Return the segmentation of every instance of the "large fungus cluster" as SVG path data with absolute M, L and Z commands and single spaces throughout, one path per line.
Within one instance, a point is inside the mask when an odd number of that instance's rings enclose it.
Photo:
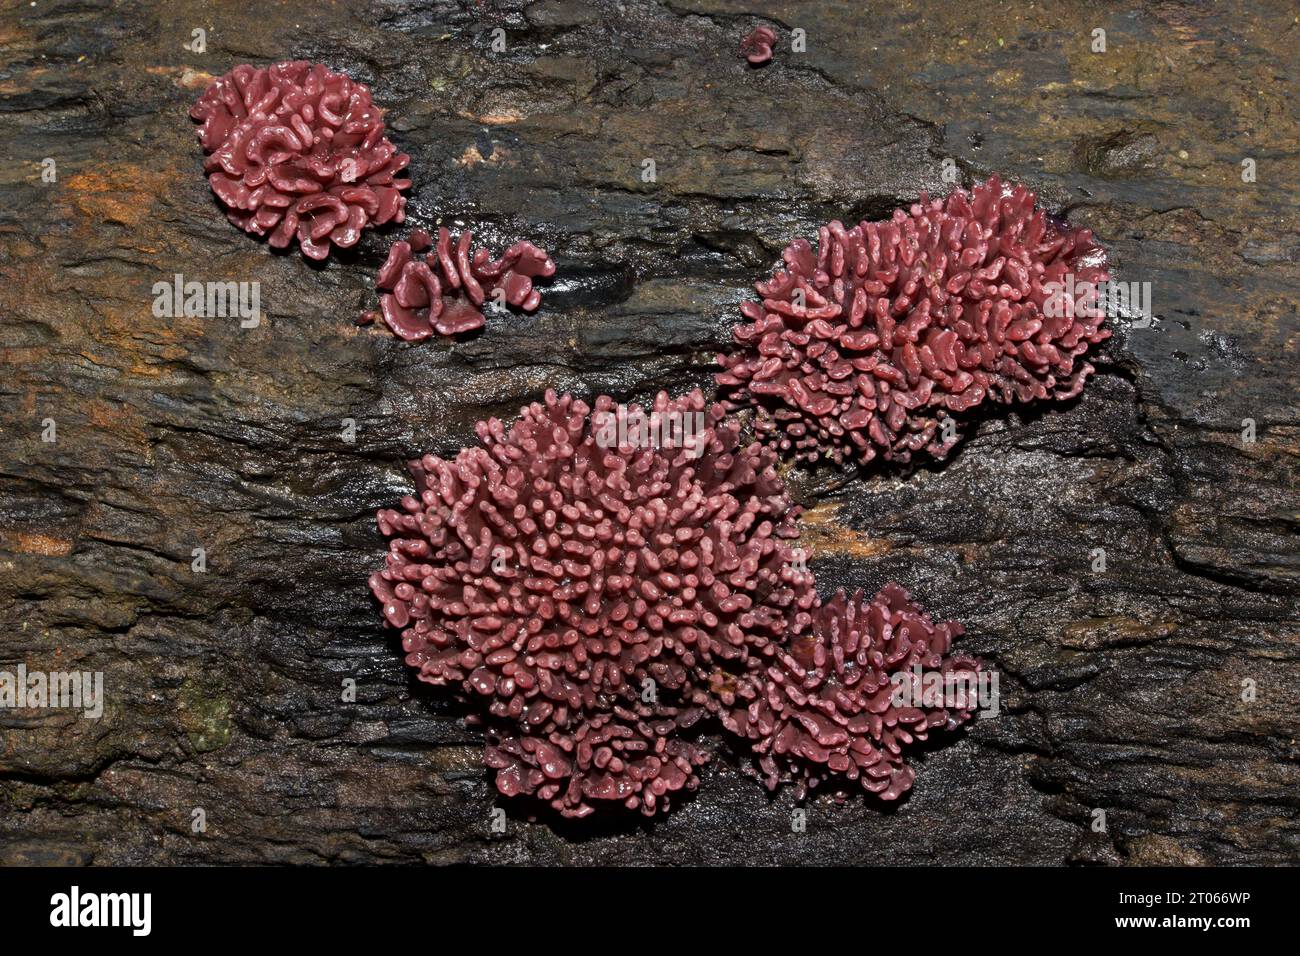
M 401 193 L 411 182 L 398 176 L 410 160 L 386 138 L 382 111 L 372 103 L 370 89 L 347 76 L 306 61 L 284 61 L 263 69 L 241 64 L 212 83 L 189 112 L 202 123 L 197 136 L 208 155 L 203 163 L 212 189 L 224 206 L 232 223 L 282 249 L 296 240 L 304 254 L 314 259 L 326 259 L 332 246 L 354 246 L 366 227 L 405 220 L 405 200 Z
M 449 337 L 481 328 L 485 324 L 481 308 L 490 298 L 526 311 L 534 311 L 540 303 L 540 293 L 533 285 L 533 279 L 553 276 L 556 267 L 545 250 L 524 239 L 509 246 L 501 257 L 493 261 L 485 248 L 472 248 L 473 233 L 467 230 L 454 239 L 446 228 L 439 228 L 436 242 L 423 230 L 415 230 L 408 239 L 394 243 L 376 278 L 383 320 L 394 334 L 407 341 L 422 340 L 436 333 Z
M 776 455 L 756 444 L 742 445 L 737 425 L 696 392 L 672 401 L 661 393 L 646 415 L 601 396 L 592 408 L 565 395 L 529 405 L 509 429 L 496 419 L 478 424 L 482 447 L 463 449 L 452 461 L 430 456 L 411 463 L 417 493 L 378 514 L 379 529 L 391 540 L 385 568 L 369 580 L 389 625 L 400 629 L 407 662 L 429 683 L 452 686 L 481 701 L 501 731 L 486 753 L 502 792 L 545 798 L 565 815 L 584 816 L 599 802 L 614 800 L 648 814 L 665 807 L 670 792 L 695 785 L 694 770 L 707 754 L 680 734 L 700 713 L 692 699 L 722 672 L 747 673 L 808 626 L 816 600 L 812 577 L 791 552 L 796 511 L 775 471 Z M 634 416 L 641 425 L 630 433 L 619 416 Z M 639 441 L 640 434 L 668 440 Z
M 463 449 L 450 461 L 430 455 L 410 463 L 416 493 L 378 514 L 379 529 L 390 540 L 384 568 L 369 579 L 388 625 L 400 630 L 407 661 L 427 683 L 451 687 L 484 707 L 491 724 L 485 756 L 501 793 L 545 799 L 564 816 L 586 816 L 598 806 L 620 805 L 649 815 L 666 809 L 674 792 L 694 789 L 709 752 L 689 731 L 708 714 L 751 743 L 768 784 L 797 778 L 803 787 L 836 775 L 892 799 L 912 783 L 901 749 L 934 727 L 957 725 L 969 711 L 892 706 L 890 676 L 916 665 L 928 671 L 969 666 L 946 655 L 957 625 L 934 626 L 900 589 L 888 589 L 871 602 L 840 596 L 820 607 L 813 578 L 794 547 L 797 511 L 776 472 L 776 454 L 759 443 L 742 444 L 738 424 L 697 391 L 675 400 L 661 393 L 649 410 L 621 407 L 603 395 L 591 407 L 567 395 L 526 406 L 513 427 L 494 419 L 477 425 L 482 446 Z
M 917 452 L 943 459 L 958 439 L 957 417 L 985 401 L 1008 403 L 1075 397 L 1094 368 L 1082 358 L 1089 347 L 1107 338 L 1095 287 L 1109 278 L 1104 254 L 1089 232 L 1054 221 L 1035 206 L 1035 194 L 1023 186 L 1007 188 L 995 176 L 968 194 L 956 189 L 943 200 L 925 196 L 884 222 L 862 222 L 848 230 L 838 221 L 820 228 L 817 249 L 804 239 L 792 241 L 769 280 L 755 284 L 760 298 L 741 305 L 746 320 L 733 331 L 738 348 L 718 358 L 724 370 L 716 376 L 730 408 L 752 408 L 759 434 L 802 459 L 867 462 L 878 456 L 905 463 Z
M 839 462 L 944 457 L 957 440 L 957 417 L 980 404 L 1073 398 L 1093 370 L 1083 353 L 1106 338 L 1098 286 L 1108 280 L 1106 257 L 1088 232 L 1048 218 L 1025 187 L 1004 188 L 996 176 L 971 192 L 920 200 L 882 222 L 822 226 L 816 247 L 798 238 L 743 311 L 734 352 L 719 356 L 722 402 L 710 404 L 698 390 L 675 400 L 661 392 L 648 410 L 548 393 L 508 427 L 495 418 L 477 425 L 481 446 L 409 462 L 416 492 L 376 515 L 389 552 L 368 583 L 420 680 L 452 689 L 487 712 L 486 762 L 502 794 L 537 798 L 570 818 L 613 805 L 654 816 L 699 783 L 698 769 L 711 758 L 697 726 L 705 719 L 747 743 L 763 782 L 844 793 L 856 786 L 889 801 L 910 790 L 915 774 L 904 758 L 909 745 L 969 720 L 977 705 L 979 661 L 951 652 L 960 624 L 933 622 L 902 588 L 890 583 L 873 598 L 841 591 L 822 604 L 796 544 L 798 512 L 776 471 L 781 453 Z M 192 109 L 212 189 L 238 227 L 316 259 L 357 243 L 365 227 L 404 222 L 407 156 L 393 146 L 367 86 L 318 64 L 290 60 L 265 68 L 239 65 L 209 86 Z M 393 244 L 376 280 L 382 318 L 395 335 L 410 341 L 480 329 L 487 299 L 532 312 L 541 300 L 533 281 L 556 271 L 545 250 L 523 240 L 496 258 L 442 228 L 435 239 L 422 229 Z M 770 61 L 776 33 L 760 26 L 743 38 L 740 52 L 755 67 Z M 750 409 L 759 441 L 743 442 L 737 409 Z

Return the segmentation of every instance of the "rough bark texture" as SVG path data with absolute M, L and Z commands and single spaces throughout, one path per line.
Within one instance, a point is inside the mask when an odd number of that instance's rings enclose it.
M 1297 635 L 1298 290 L 1296 52 L 1300 30 L 1291 3 L 1155 3 L 1134 11 L 1088 2 L 929 4 L 662 2 L 162 4 L 39 1 L 0 12 L 0 403 L 0 669 L 103 671 L 108 704 L 99 721 L 58 710 L 0 710 L 0 861 L 110 863 L 448 861 L 686 863 L 1279 863 L 1300 860 L 1300 639 Z M 790 794 L 767 795 L 724 748 L 695 798 L 663 821 L 532 822 L 511 804 L 506 833 L 490 832 L 496 794 L 478 760 L 480 737 L 443 693 L 413 682 L 364 585 L 383 551 L 372 513 L 409 489 L 403 459 L 460 448 L 481 416 L 509 416 L 548 387 L 637 399 L 707 383 L 740 301 L 789 240 L 830 219 L 883 215 L 924 189 L 942 193 L 946 157 L 968 183 L 994 170 L 1039 189 L 1044 204 L 1100 235 L 1125 279 L 1151 282 L 1158 323 L 1144 330 L 1121 323 L 1082 399 L 1061 408 L 988 418 L 946 466 L 853 475 L 795 472 L 820 588 L 901 582 L 936 615 L 968 624 L 961 646 L 999 669 L 1004 712 L 928 747 L 913 795 L 896 808 L 812 801 L 805 832 L 792 832 Z M 210 78 L 237 63 L 314 58 L 372 83 L 398 146 L 412 154 L 414 223 L 466 223 L 493 245 L 528 236 L 552 251 L 560 271 L 535 316 L 493 311 L 481 336 L 406 347 L 379 329 L 354 327 L 391 235 L 368 234 L 357 251 L 316 267 L 234 230 L 211 199 L 187 108 Z M 260 281 L 265 321 L 153 317 L 151 286 L 180 272 L 188 279 Z M 739 37 L 761 22 L 780 30 L 774 62 L 754 70 L 737 55 Z M 207 29 L 206 52 L 185 50 L 195 27 Z M 790 52 L 794 27 L 807 30 L 807 53 Z M 356 703 L 340 701 L 344 679 L 357 680 Z M 208 571 L 191 571 L 192 549 L 202 546 Z M 1106 30 L 1106 53 L 1091 52 L 1096 27 Z

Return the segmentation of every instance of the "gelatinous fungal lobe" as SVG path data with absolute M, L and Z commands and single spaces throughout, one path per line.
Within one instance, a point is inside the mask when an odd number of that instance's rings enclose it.
M 817 600 L 811 577 L 792 552 L 796 511 L 775 469 L 776 455 L 758 444 L 741 445 L 738 425 L 697 391 L 673 400 L 661 392 L 650 409 L 622 408 L 605 395 L 588 404 L 552 393 L 525 408 L 513 427 L 494 419 L 477 425 L 482 447 L 464 449 L 451 461 L 430 455 L 411 463 L 417 492 L 378 514 L 379 527 L 390 543 L 385 566 L 369 580 L 389 625 L 401 630 L 407 662 L 425 682 L 459 688 L 505 727 L 503 742 L 489 752 L 502 791 L 536 793 L 566 815 L 583 816 L 598 802 L 614 800 L 648 814 L 664 808 L 669 791 L 691 784 L 679 776 L 701 759 L 672 729 L 697 717 L 694 701 L 719 669 L 750 672 L 808 626 Z
M 718 380 L 729 408 L 753 407 L 758 433 L 801 459 L 868 462 L 878 455 L 905 463 L 918 451 L 942 459 L 958 440 L 957 417 L 985 401 L 1008 403 L 1077 396 L 1094 367 L 1082 358 L 1089 347 L 1107 338 L 1096 285 L 1109 279 L 1105 255 L 1088 230 L 1053 221 L 1035 207 L 1035 194 L 1021 185 L 1006 189 L 996 176 L 967 194 L 958 188 L 941 200 L 926 196 L 882 222 L 863 222 L 849 230 L 837 221 L 820 228 L 817 249 L 801 237 L 790 244 L 770 278 L 755 285 L 760 298 L 741 305 L 744 320 L 734 331 L 737 349 L 720 357 Z
M 595 812 L 597 806 L 624 806 L 649 815 L 668 810 L 673 793 L 696 790 L 700 781 L 696 770 L 711 758 L 707 749 L 679 735 L 697 719 L 698 711 L 636 703 L 614 705 L 610 710 L 583 718 L 572 726 L 542 735 L 519 732 L 500 732 L 489 735 L 483 760 L 495 771 L 498 790 L 508 796 L 526 795 L 547 801 L 565 817 L 583 817 Z
M 905 761 L 906 747 L 937 729 L 953 729 L 966 721 L 977 707 L 978 660 L 950 654 L 953 639 L 965 631 L 956 621 L 936 625 L 899 585 L 890 583 L 871 600 L 859 591 L 848 597 L 842 590 L 815 611 L 812 630 L 793 638 L 759 677 L 742 679 L 721 715 L 724 727 L 752 741 L 759 773 L 769 788 L 794 780 L 800 799 L 807 790 L 823 784 L 842 796 L 854 782 L 885 800 L 894 800 L 910 788 L 916 773 Z
M 454 239 L 445 227 L 439 229 L 436 244 L 424 230 L 415 230 L 407 240 L 395 242 L 377 276 L 376 287 L 381 293 L 381 315 L 392 332 L 406 341 L 426 339 L 435 332 L 450 336 L 478 329 L 485 324 L 481 308 L 488 299 L 499 298 L 503 303 L 531 312 L 540 304 L 540 292 L 533 286 L 533 279 L 552 277 L 556 267 L 545 250 L 526 240 L 511 244 L 500 258 L 493 261 L 485 248 L 472 249 L 473 233 L 467 230 Z
M 740 44 L 740 53 L 751 65 L 758 66 L 765 64 L 772 59 L 773 49 L 777 36 L 774 30 L 766 26 L 759 26 L 743 37 Z
M 305 255 L 315 259 L 326 259 L 332 246 L 352 247 L 367 226 L 404 221 L 406 179 L 397 177 L 410 161 L 386 138 L 382 111 L 372 103 L 369 87 L 319 64 L 287 60 L 263 69 L 241 64 L 213 82 L 189 111 L 202 124 L 197 133 L 207 155 L 203 164 L 212 189 L 224 206 L 231 221 L 245 231 L 269 238 L 270 245 L 282 248 L 296 240 Z

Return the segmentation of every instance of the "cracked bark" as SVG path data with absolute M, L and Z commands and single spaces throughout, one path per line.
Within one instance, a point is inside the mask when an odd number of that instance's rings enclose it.
M 753 71 L 735 53 L 759 10 L 742 3 L 419 5 L 379 0 L 368 5 L 261 9 L 191 3 L 16 7 L 0 14 L 0 124 L 9 161 L 0 172 L 3 452 L 0 456 L 0 668 L 104 671 L 108 702 L 100 721 L 56 711 L 0 711 L 0 860 L 7 862 L 926 862 L 1279 863 L 1300 859 L 1296 551 L 1297 123 L 1286 97 L 1295 24 L 1246 4 L 1164 4 L 1130 17 L 1085 5 L 873 11 L 867 34 L 854 6 L 766 5 L 769 21 L 808 30 L 808 53 L 791 54 L 785 28 L 773 64 Z M 986 419 L 949 464 L 904 472 L 794 474 L 820 588 L 901 582 L 933 612 L 968 624 L 964 645 L 999 668 L 1004 713 L 927 747 L 914 794 L 898 808 L 813 802 L 805 834 L 790 833 L 790 795 L 767 796 L 724 746 L 696 798 L 663 821 L 528 822 L 513 806 L 507 834 L 488 833 L 495 794 L 478 760 L 479 736 L 445 695 L 412 682 L 364 587 L 383 550 L 371 516 L 410 488 L 400 462 L 425 451 L 454 452 L 486 415 L 508 416 L 547 387 L 643 400 L 658 390 L 705 386 L 741 299 L 789 241 L 831 218 L 880 217 L 924 189 L 941 193 L 947 156 L 969 181 L 993 171 L 1031 183 L 1050 207 L 1095 230 L 1115 254 L 1121 278 L 1152 282 L 1156 327 L 1119 330 L 1081 401 Z M 359 250 L 316 268 L 234 231 L 210 198 L 186 109 L 213 73 L 288 56 L 319 58 L 372 84 L 399 146 L 413 155 L 412 220 L 468 224 L 490 246 L 529 236 L 550 249 L 561 269 L 536 316 L 491 314 L 485 335 L 412 348 L 354 324 L 390 237 L 368 233 Z M 250 331 L 227 319 L 154 319 L 150 286 L 178 271 L 197 279 L 260 281 L 267 319 Z M 209 30 L 206 54 L 183 50 L 194 26 Z M 1239 180 L 1244 149 L 1258 160 L 1258 181 Z M 1089 53 L 1093 27 L 1107 29 L 1108 53 Z M 507 52 L 490 51 L 492 27 L 507 29 Z M 203 546 L 208 573 L 190 571 L 191 549 Z M 638 178 L 645 157 L 657 160 L 658 183 Z M 356 444 L 340 440 L 343 418 L 357 420 Z M 193 808 L 207 811 L 207 833 L 191 832 Z M 57 182 L 40 181 L 44 158 L 56 159 Z M 1091 571 L 1093 548 L 1106 549 L 1107 572 Z M 346 678 L 357 680 L 357 702 L 339 701 Z M 40 441 L 45 418 L 57 422 L 57 442 Z M 1244 418 L 1255 419 L 1257 441 L 1241 442 Z

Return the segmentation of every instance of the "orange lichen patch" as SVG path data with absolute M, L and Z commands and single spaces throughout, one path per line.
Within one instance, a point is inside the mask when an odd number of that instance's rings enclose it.
M 74 276 L 44 261 L 27 261 L 10 283 L 0 283 L 0 314 L 13 313 L 25 316 L 28 321 L 48 328 L 58 338 L 76 344 L 72 351 L 63 353 L 84 363 L 154 380 L 168 372 L 168 364 L 183 360 L 189 351 L 189 343 L 204 332 L 205 319 L 194 317 L 156 318 L 150 312 L 152 296 L 149 290 L 152 279 L 168 279 L 167 274 L 124 279 L 114 275 L 90 275 Z M 0 348 L 0 365 L 38 365 L 50 358 L 49 345 Z M 95 321 L 87 323 L 79 312 L 58 306 L 62 293 L 75 286 L 78 295 L 84 296 Z M 132 242 L 132 249 L 143 248 L 139 242 Z M 82 224 L 88 230 L 91 225 L 88 220 Z
M 126 405 L 106 402 L 93 402 L 88 407 L 88 423 L 95 428 L 111 433 L 116 437 L 144 443 L 150 434 L 140 413 Z M 155 369 L 149 369 L 147 374 L 158 375 Z M 134 369 L 135 374 L 141 374 Z
M 143 342 L 166 346 L 180 343 L 203 333 L 207 318 L 180 315 L 155 318 L 149 308 L 153 298 L 152 290 L 142 306 L 139 302 L 125 302 L 115 299 L 110 302 L 107 296 L 99 311 L 102 329 L 110 332 L 109 336 L 96 336 L 99 340 L 138 349 Z M 165 274 L 156 277 L 158 281 L 166 281 L 171 277 Z
M 72 552 L 73 541 L 35 532 L 17 532 L 3 535 L 0 539 L 4 541 L 9 550 L 19 553 L 58 557 L 67 556 Z
M 34 67 L 22 73 L 14 79 L 8 79 L 0 83 L 0 94 L 7 95 L 15 95 L 28 92 L 34 88 L 36 79 L 50 72 L 48 67 Z M 17 47 L 5 41 L 5 37 L 11 35 L 0 32 L 0 47 L 11 47 L 8 51 L 11 56 L 17 52 Z M 34 45 L 29 42 L 22 44 L 24 48 L 30 50 Z
M 800 517 L 801 532 L 798 545 L 811 557 L 822 554 L 842 554 L 858 558 L 878 556 L 889 551 L 891 547 L 887 541 L 871 538 L 867 533 L 858 531 L 839 523 L 839 506 L 834 503 L 823 503 L 804 511 Z
M 1213 24 L 1196 22 L 1202 17 L 1188 14 L 1190 13 L 1171 8 L 1153 11 L 1154 16 L 1164 21 L 1171 31 L 1175 40 L 1181 45 L 1190 49 L 1204 48 L 1213 49 L 1219 42 L 1218 36 L 1204 36 L 1203 26 L 1207 26 L 1213 29 Z
M 69 208 L 69 213 L 80 218 L 88 228 L 97 228 L 105 221 L 136 228 L 152 220 L 155 196 L 166 191 L 167 186 L 159 183 L 160 172 L 129 164 L 116 164 L 83 170 L 69 177 L 60 193 L 60 198 Z
M 737 676 L 719 669 L 714 671 L 710 676 L 709 685 L 710 692 L 717 696 L 734 695 L 738 686 Z
M 169 366 L 189 354 L 188 343 L 204 333 L 204 324 L 210 320 L 198 317 L 154 317 L 150 311 L 151 296 L 145 294 L 136 299 L 123 298 L 124 288 L 110 280 L 102 279 L 83 287 L 95 295 L 95 320 L 74 351 L 83 360 L 103 368 L 119 369 L 124 375 L 153 379 L 169 374 Z M 116 417 L 126 406 L 105 412 L 114 420 L 105 423 L 109 429 L 143 437 L 143 423 L 131 423 Z M 51 321 L 59 322 L 61 318 L 54 316 Z

